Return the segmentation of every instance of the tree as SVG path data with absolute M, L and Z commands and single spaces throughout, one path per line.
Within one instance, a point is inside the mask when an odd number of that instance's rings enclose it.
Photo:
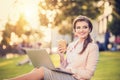
M 115 37 L 120 36 L 120 7 L 119 3 L 120 5 L 120 0 L 115 0 L 115 3 L 111 5 L 113 5 L 113 11 L 112 16 L 113 14 L 113 21 L 112 19 L 111 23 L 108 24 L 108 30 L 109 28 L 113 35 L 117 36 Z
M 10 22 L 8 21 L 5 26 L 5 30 L 3 32 L 3 40 L 1 42 L 2 45 L 7 45 L 5 46 L 9 45 L 11 34 L 13 31 L 15 33 L 20 37 L 24 32 L 25 34 L 24 27 L 27 23 L 24 19 L 23 16 L 20 16 L 20 17 L 16 24 L 14 25 L 10 24 Z
M 114 16 L 112 21 L 113 22 L 109 23 L 108 27 L 112 33 L 112 34 L 116 36 L 120 36 L 120 19 L 113 15 Z
M 6 52 L 7 53 L 8 51 L 11 52 L 11 48 L 9 44 L 10 40 L 11 32 L 13 29 L 13 25 L 12 25 L 8 23 L 5 25 L 5 30 L 3 32 L 2 36 L 3 38 L 0 44 L 0 56 L 4 56 Z
M 54 19 L 54 22 L 52 22 L 53 26 L 57 26 L 61 28 L 60 29 L 59 32 L 65 35 L 66 34 L 70 34 L 70 31 L 72 31 L 71 29 L 69 30 L 68 28 L 72 28 L 71 26 L 73 25 L 67 25 L 69 26 L 62 24 L 62 22 L 63 20 L 69 23 L 70 24 L 72 24 L 73 19 L 77 16 L 80 15 L 84 15 L 89 17 L 93 19 L 97 18 L 97 16 L 99 16 L 102 12 L 103 14 L 103 6 L 99 7 L 98 8 L 97 3 L 100 1 L 98 0 L 60 0 L 62 1 L 54 0 L 45 0 L 45 3 L 47 4 L 42 5 L 43 2 L 42 2 L 39 4 L 42 9 L 47 10 L 55 10 L 57 13 Z M 44 23 L 48 23 L 43 21 L 48 21 L 46 20 L 48 19 L 42 16 L 39 17 L 42 18 L 42 17 L 44 18 L 40 20 L 42 20 L 44 26 Z M 63 30 L 63 27 L 68 29 L 64 30 Z
M 20 38 L 21 35 L 25 33 L 24 26 L 28 24 L 26 20 L 25 20 L 23 15 L 21 15 L 19 19 L 16 24 L 15 26 L 14 24 L 14 26 L 13 32 L 16 33 Z

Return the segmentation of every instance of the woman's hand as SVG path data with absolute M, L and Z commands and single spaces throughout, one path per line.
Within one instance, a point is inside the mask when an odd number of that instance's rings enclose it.
M 64 56 L 64 54 L 66 51 L 66 41 L 64 40 L 60 40 L 58 43 L 58 53 L 60 56 Z
M 71 76 L 73 76 L 73 77 L 79 80 L 80 78 L 80 80 L 84 80 L 85 79 L 81 79 L 81 77 L 76 74 L 75 74 Z

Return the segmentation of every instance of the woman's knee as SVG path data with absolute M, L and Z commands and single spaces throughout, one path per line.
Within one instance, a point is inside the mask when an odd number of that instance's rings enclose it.
M 43 73 L 44 73 L 44 67 L 39 67 L 41 68 L 34 68 L 31 72 Z
M 38 76 L 39 79 L 43 79 L 44 77 L 44 67 L 39 67 L 41 68 L 35 68 L 33 71 L 33 73 L 37 76 Z

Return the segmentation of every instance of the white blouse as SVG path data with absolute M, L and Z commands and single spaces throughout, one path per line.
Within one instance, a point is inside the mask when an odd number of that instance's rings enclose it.
M 74 41 L 76 42 L 71 43 L 68 47 L 66 55 L 67 55 L 67 61 L 69 65 L 73 63 L 71 62 L 75 62 L 75 60 L 77 57 L 78 55 L 79 57 L 79 54 L 82 49 L 83 43 L 79 44 L 81 43 L 78 43 L 79 40 Z

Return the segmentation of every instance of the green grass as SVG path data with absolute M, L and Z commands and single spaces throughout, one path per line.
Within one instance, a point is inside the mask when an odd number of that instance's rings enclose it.
M 100 52 L 100 54 L 99 63 L 98 63 L 96 71 L 92 79 L 93 80 L 120 80 L 120 61 L 119 63 L 120 59 L 120 52 Z M 17 76 L 28 72 L 32 70 L 33 68 L 33 66 L 29 64 L 27 64 L 20 66 L 15 65 L 20 61 L 26 58 L 26 56 L 20 56 L 18 57 L 17 57 L 9 59 L 0 58 L 0 80 L 7 78 L 9 78 Z M 58 55 L 54 54 L 55 55 L 51 55 L 51 58 L 56 67 L 60 66 L 59 65 L 59 59 Z
M 119 63 L 120 59 L 120 52 L 101 52 L 100 55 L 99 61 L 94 77 L 93 76 L 92 80 L 120 80 L 120 61 Z
M 0 80 L 7 78 L 13 77 L 18 75 L 23 74 L 29 72 L 32 68 L 33 70 L 33 66 L 27 65 L 29 64 L 22 66 L 17 66 L 17 63 L 25 58 L 27 56 L 20 56 L 15 58 L 9 59 L 0 59 Z

